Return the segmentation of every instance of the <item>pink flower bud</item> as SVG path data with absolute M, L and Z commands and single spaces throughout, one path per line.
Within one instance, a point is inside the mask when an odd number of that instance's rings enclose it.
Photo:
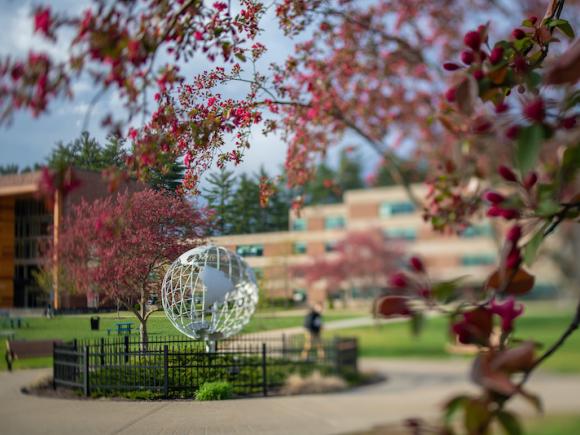
M 505 197 L 502 195 L 496 192 L 492 191 L 489 191 L 484 194 L 484 199 L 493 204 L 498 204 L 504 201 L 505 201 Z
M 538 19 L 538 17 L 536 16 L 531 16 L 527 19 L 532 23 L 532 25 L 536 24 L 536 23 Z
M 514 244 L 516 244 L 519 240 L 520 239 L 522 234 L 522 230 L 520 226 L 519 225 L 515 225 L 509 230 L 506 236 L 506 239 Z
M 503 332 L 511 332 L 513 329 L 513 323 L 515 319 L 523 313 L 524 309 L 523 305 L 519 304 L 516 308 L 515 298 L 510 297 L 502 304 L 497 303 L 494 298 L 491 303 L 491 312 L 501 318 L 501 327 Z
M 521 263 L 522 259 L 520 253 L 518 249 L 512 249 L 512 250 L 509 254 L 506 260 L 506 267 L 509 269 L 517 269 Z
M 520 129 L 519 125 L 512 125 L 507 129 L 505 133 L 507 138 L 511 140 L 515 140 L 518 136 Z
M 561 125 L 564 129 L 571 129 L 575 127 L 576 123 L 576 116 L 571 116 L 563 119 L 562 118 Z
M 408 280 L 406 275 L 402 272 L 398 272 L 391 276 L 389 281 L 391 285 L 392 286 L 396 288 L 402 289 L 407 287 L 408 284 Z
M 495 110 L 497 114 L 505 112 L 509 109 L 509 106 L 504 102 L 500 102 L 495 106 Z
M 481 37 L 480 32 L 474 31 L 470 31 L 465 34 L 464 39 L 464 44 L 469 47 L 474 51 L 478 51 L 481 43 Z
M 490 207 L 486 213 L 486 216 L 491 217 L 497 217 L 501 216 L 502 209 L 499 207 L 495 205 L 491 207 Z
M 512 35 L 515 39 L 519 40 L 523 39 L 526 35 L 526 33 L 521 29 L 517 28 L 512 31 Z
M 512 209 L 502 209 L 500 212 L 500 216 L 505 219 L 507 220 L 511 220 L 516 219 L 520 217 L 520 214 L 518 210 Z
M 480 80 L 484 78 L 485 75 L 481 69 L 478 69 L 473 72 L 473 76 L 476 80 Z
M 503 58 L 504 50 L 502 46 L 497 46 L 492 49 L 492 50 L 489 57 L 490 62 L 495 65 L 496 64 L 500 62 Z
M 422 272 L 426 269 L 424 269 L 424 265 L 421 259 L 415 256 L 414 256 L 410 258 L 409 262 L 412 269 L 417 272 Z
M 474 61 L 474 53 L 471 51 L 463 51 L 461 54 L 461 59 L 464 64 L 469 65 Z
M 498 169 L 498 172 L 501 177 L 505 180 L 509 182 L 517 182 L 517 177 L 514 171 L 508 167 L 504 165 L 500 165 Z
M 524 187 L 528 190 L 529 190 L 535 185 L 538 180 L 538 176 L 536 172 L 530 172 L 526 177 L 523 182 Z
M 450 88 L 446 91 L 445 96 L 448 102 L 454 102 L 456 98 L 456 89 L 452 87 L 453 88 Z
M 543 100 L 540 98 L 536 98 L 525 106 L 523 110 L 524 115 L 530 120 L 536 122 L 542 122 L 545 117 L 545 106 Z
M 443 68 L 448 71 L 453 71 L 457 70 L 461 68 L 461 66 L 455 63 L 451 62 L 447 62 L 443 64 Z

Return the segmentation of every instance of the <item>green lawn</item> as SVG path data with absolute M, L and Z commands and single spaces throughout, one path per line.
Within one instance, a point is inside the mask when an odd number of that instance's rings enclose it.
M 340 330 L 340 335 L 353 335 L 359 338 L 361 356 L 386 357 L 450 358 L 444 349 L 448 339 L 448 324 L 446 319 L 442 317 L 427 319 L 422 335 L 414 338 L 410 333 L 409 325 L 405 322 Z M 16 339 L 49 339 L 56 338 L 66 340 L 77 338 L 97 338 L 106 336 L 106 328 L 112 328 L 119 320 L 116 313 L 101 314 L 101 331 L 90 331 L 89 315 L 59 316 L 53 319 L 35 318 L 26 319 L 29 326 L 16 331 Z M 561 308 L 546 304 L 530 304 L 526 309 L 527 313 L 517 321 L 516 337 L 523 339 L 532 339 L 547 345 L 555 341 L 567 325 L 571 318 L 573 307 Z M 576 332 L 561 349 L 546 362 L 545 368 L 561 372 L 580 372 L 580 332 Z M 294 313 L 269 312 L 256 314 L 243 332 L 247 333 L 299 326 L 303 325 L 303 317 Z M 155 313 L 149 320 L 149 332 L 151 336 L 162 335 L 175 335 L 176 331 L 162 313 Z M 325 322 L 348 318 L 359 317 L 365 313 L 358 311 L 326 311 Z M 17 368 L 46 366 L 50 364 L 50 359 L 31 359 L 15 363 Z M 133 315 L 121 312 L 121 320 L 137 323 Z M 0 361 L 0 370 L 6 369 L 3 357 Z M 332 335 L 338 333 L 332 330 Z
M 138 323 L 134 315 L 128 312 L 121 312 L 119 316 L 115 313 L 105 313 L 99 314 L 100 320 L 100 331 L 90 331 L 90 315 L 69 315 L 57 316 L 53 319 L 39 318 L 25 318 L 25 327 L 15 330 L 16 338 L 29 340 L 40 339 L 56 339 L 65 340 L 107 337 L 107 327 L 112 329 L 112 336 L 116 335 L 115 323 L 121 321 L 132 321 L 137 329 Z M 302 315 L 294 315 L 288 316 L 272 312 L 256 314 L 242 332 L 249 333 L 301 326 L 304 319 Z M 152 314 L 148 322 L 148 332 L 151 337 L 173 335 L 179 334 L 162 312 Z M 43 367 L 51 365 L 51 358 L 38 358 L 16 361 L 15 368 Z M 360 317 L 363 313 L 355 311 L 339 311 L 325 313 L 325 322 L 356 317 Z M 6 370 L 5 359 L 0 358 L 0 370 Z
M 449 358 L 450 356 L 445 350 L 445 345 L 448 340 L 448 322 L 446 318 L 439 317 L 428 319 L 420 336 L 414 338 L 410 333 L 410 328 L 406 322 L 340 330 L 340 335 L 351 335 L 359 338 L 361 356 L 378 357 L 402 357 Z M 517 321 L 516 337 L 522 339 L 531 339 L 541 343 L 545 346 L 554 342 L 565 329 L 569 323 L 572 316 L 573 306 L 568 310 L 556 309 L 548 306 L 544 308 L 534 307 Z M 577 331 L 556 354 L 546 361 L 543 367 L 560 372 L 580 372 L 580 331 Z
M 527 430 L 526 435 L 565 435 L 580 434 L 580 415 L 572 416 L 568 415 L 566 416 L 547 416 L 535 418 L 525 422 L 524 425 Z

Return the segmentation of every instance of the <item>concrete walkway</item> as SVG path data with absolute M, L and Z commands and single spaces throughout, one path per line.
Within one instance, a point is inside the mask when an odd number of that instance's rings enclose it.
M 390 378 L 388 382 L 336 394 L 246 399 L 217 402 L 174 401 L 160 402 L 136 402 L 101 400 L 73 400 L 42 398 L 21 394 L 20 388 L 51 372 L 46 369 L 17 371 L 13 373 L 0 372 L 0 433 L 7 435 L 36 434 L 294 434 L 336 434 L 367 429 L 376 425 L 399 422 L 408 417 L 438 417 L 441 403 L 452 394 L 473 389 L 466 379 L 468 368 L 466 360 L 427 361 L 362 359 L 362 368 L 378 370 Z M 559 376 L 540 373 L 528 384 L 531 390 L 541 392 L 547 413 L 580 413 L 580 376 Z M 524 402 L 514 400 L 513 407 L 526 414 L 533 415 L 534 411 Z
M 408 319 L 404 318 L 377 319 L 370 316 L 364 316 L 362 317 L 358 317 L 331 321 L 323 323 L 323 331 L 336 331 L 342 329 L 378 325 L 390 323 L 398 323 L 408 321 Z M 258 338 L 265 337 L 280 337 L 283 333 L 288 336 L 296 334 L 302 334 L 306 331 L 303 326 L 271 330 L 245 334 L 243 336 L 250 337 L 254 336 Z

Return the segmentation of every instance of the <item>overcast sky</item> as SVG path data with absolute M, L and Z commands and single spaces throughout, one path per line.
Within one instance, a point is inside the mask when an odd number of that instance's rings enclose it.
M 0 165 L 14 163 L 22 167 L 43 161 L 58 141 L 68 142 L 78 137 L 83 128 L 88 104 L 94 92 L 90 81 L 86 80 L 75 83 L 74 89 L 76 97 L 73 101 L 54 101 L 51 105 L 49 114 L 35 119 L 27 112 L 19 112 L 10 126 L 0 126 Z M 57 58 L 64 58 L 66 51 L 65 43 L 55 47 L 44 42 L 40 37 L 33 35 L 31 13 L 33 5 L 39 3 L 26 0 L 0 0 L 0 55 L 19 57 L 26 55 L 31 48 L 35 50 L 46 49 Z M 253 148 L 248 152 L 245 160 L 235 171 L 256 171 L 262 163 L 273 173 L 284 161 L 287 147 L 275 136 L 263 137 L 258 127 L 253 134 L 252 142 Z M 282 62 L 291 51 L 294 42 L 284 36 L 275 24 L 275 17 L 270 13 L 263 22 L 265 34 L 259 37 L 267 42 L 269 51 L 261 62 L 264 70 L 270 62 Z M 103 99 L 93 111 L 88 127 L 89 132 L 100 141 L 104 141 L 107 132 L 98 125 L 101 113 L 111 110 L 118 112 L 123 109 L 113 94 Z M 39 2 L 49 4 L 56 10 L 81 11 L 90 3 L 85 0 L 46 0 Z M 189 77 L 206 68 L 210 64 L 200 56 L 198 62 L 191 62 L 181 70 Z M 240 89 L 241 96 L 247 89 Z

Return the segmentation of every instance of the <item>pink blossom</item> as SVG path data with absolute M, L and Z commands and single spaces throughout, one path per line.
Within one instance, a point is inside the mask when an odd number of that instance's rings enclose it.
M 498 315 L 501 319 L 501 327 L 503 332 L 511 332 L 513 329 L 513 324 L 515 319 L 523 313 L 524 309 L 523 304 L 516 304 L 514 297 L 510 297 L 503 303 L 499 303 L 494 299 L 491 303 L 491 313 Z

